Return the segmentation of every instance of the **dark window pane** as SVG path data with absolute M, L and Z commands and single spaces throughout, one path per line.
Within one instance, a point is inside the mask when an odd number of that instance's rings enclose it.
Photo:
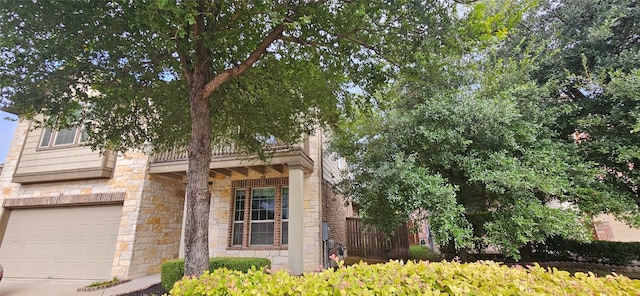
M 51 135 L 51 130 L 47 128 L 43 131 L 43 133 L 42 140 L 40 144 L 40 147 L 45 147 L 49 146 Z
M 282 190 L 282 218 L 283 220 L 287 220 L 288 218 L 288 203 L 289 199 L 288 192 L 288 187 L 283 187 Z
M 284 221 L 282 223 L 281 243 L 283 245 L 287 245 L 288 243 L 288 222 Z
M 244 209 L 246 197 L 246 190 L 236 190 L 234 198 L 234 212 L 233 210 L 234 219 L 232 237 L 232 245 L 242 245 L 243 235 L 243 231 Z
M 253 223 L 252 221 L 251 228 L 251 236 L 250 245 L 273 245 L 274 241 L 274 222 L 261 222 Z
M 234 221 L 240 221 L 244 220 L 244 216 L 245 198 L 246 191 L 244 190 L 236 190 L 234 206 Z
M 242 245 L 243 235 L 243 223 L 241 222 L 237 223 L 234 223 L 233 226 L 233 237 L 232 244 L 235 245 Z
M 74 127 L 75 128 L 63 129 L 57 132 L 55 138 L 54 145 L 58 145 L 73 144 L 75 139 L 76 132 L 76 128 Z

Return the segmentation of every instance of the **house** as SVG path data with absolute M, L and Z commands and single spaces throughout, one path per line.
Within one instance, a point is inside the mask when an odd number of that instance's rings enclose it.
M 124 154 L 109 152 L 101 154 L 81 145 L 84 133 L 76 128 L 54 131 L 47 129 L 35 129 L 30 121 L 19 121 L 0 179 L 0 262 L 4 267 L 6 277 L 95 279 L 130 279 L 159 272 L 163 262 L 183 256 L 183 242 L 187 159 L 185 153 L 178 151 L 154 154 L 131 151 Z M 320 131 L 305 137 L 301 143 L 289 146 L 274 143 L 271 148 L 275 152 L 266 164 L 252 156 L 240 154 L 232 147 L 214 147 L 210 168 L 211 204 L 209 218 L 209 256 L 265 257 L 271 259 L 273 268 L 286 268 L 294 273 L 318 270 L 345 240 L 345 216 L 352 214 L 341 197 L 334 194 L 332 188 L 342 164 L 325 151 L 326 136 Z
M 594 240 L 618 241 L 623 242 L 640 242 L 640 228 L 632 228 L 624 222 L 617 220 L 613 215 L 607 214 L 597 216 L 592 219 L 594 235 Z

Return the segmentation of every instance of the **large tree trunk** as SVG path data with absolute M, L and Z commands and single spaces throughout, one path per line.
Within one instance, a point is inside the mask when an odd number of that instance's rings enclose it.
M 208 97 L 203 94 L 202 87 L 205 83 L 205 77 L 198 77 L 194 74 L 190 94 L 191 138 L 188 148 L 188 182 L 187 187 L 185 241 L 185 275 L 193 276 L 202 274 L 208 267 L 209 250 L 208 245 L 208 229 L 210 205 L 210 195 L 208 186 L 209 168 L 211 157 L 211 129 Z
M 210 200 L 208 185 L 209 167 L 211 159 L 211 129 L 209 105 L 208 97 L 223 83 L 241 74 L 255 64 L 270 45 L 281 35 L 285 28 L 284 24 L 277 25 L 261 42 L 253 53 L 243 62 L 212 77 L 212 63 L 209 53 L 202 36 L 205 29 L 206 1 L 202 0 L 197 2 L 200 13 L 195 17 L 195 23 L 192 28 L 194 58 L 189 57 L 189 52 L 178 52 L 180 59 L 183 64 L 190 91 L 189 96 L 191 123 L 191 139 L 188 146 L 187 197 L 186 205 L 185 246 L 185 275 L 192 276 L 198 276 L 208 269 L 209 252 L 208 247 L 208 231 Z

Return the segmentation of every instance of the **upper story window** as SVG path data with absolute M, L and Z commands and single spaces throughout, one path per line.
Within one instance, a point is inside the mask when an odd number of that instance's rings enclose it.
M 69 128 L 58 130 L 52 130 L 49 128 L 44 129 L 42 136 L 40 141 L 39 148 L 46 148 L 63 146 L 76 145 L 87 139 L 87 133 L 76 127 L 71 127 L 73 128 Z

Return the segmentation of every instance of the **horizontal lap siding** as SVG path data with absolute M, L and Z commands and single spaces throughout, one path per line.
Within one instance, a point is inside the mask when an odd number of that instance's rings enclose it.
M 50 172 L 72 170 L 79 170 L 93 168 L 102 168 L 105 156 L 101 156 L 99 152 L 93 151 L 88 147 L 68 147 L 60 146 L 60 148 L 48 149 L 37 149 L 40 141 L 42 130 L 38 129 L 30 132 L 28 136 L 17 167 L 16 174 L 27 174 L 43 172 Z M 113 162 L 112 159 L 109 163 Z

